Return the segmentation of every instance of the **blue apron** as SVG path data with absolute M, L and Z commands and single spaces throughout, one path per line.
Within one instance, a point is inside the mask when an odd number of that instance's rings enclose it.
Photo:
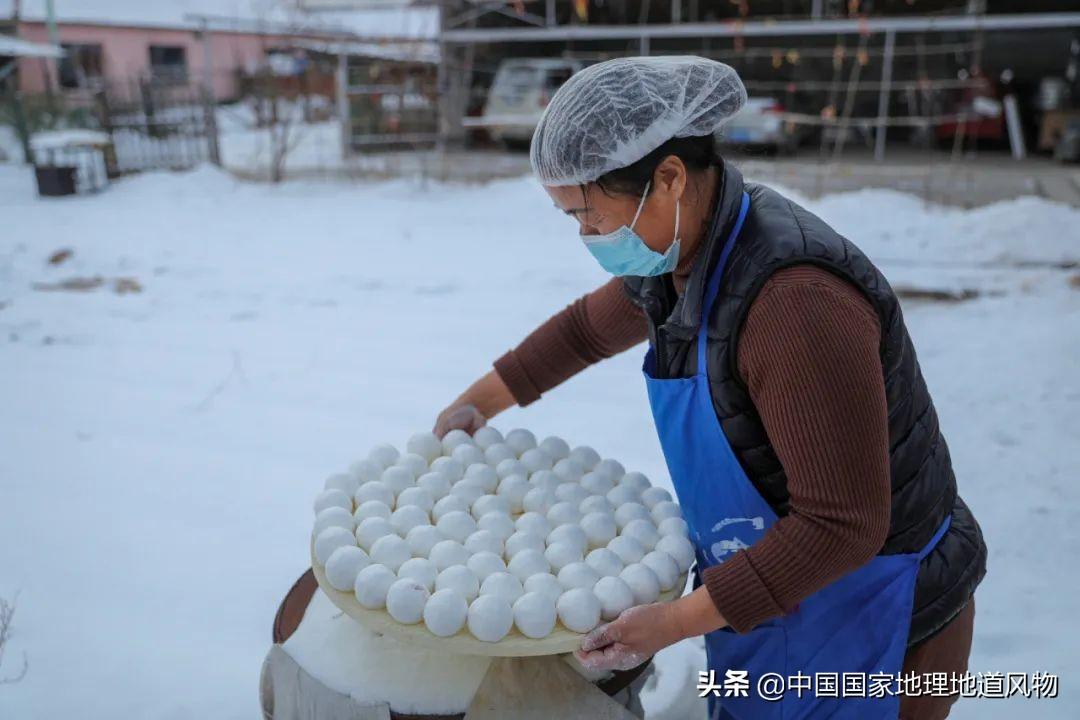
M 727 669 L 749 671 L 747 697 L 709 697 L 710 718 L 753 719 L 851 718 L 860 720 L 897 719 L 900 703 L 893 683 L 885 697 L 871 697 L 871 674 L 891 674 L 894 680 L 901 670 L 909 632 L 918 564 L 948 529 L 948 517 L 920 553 L 881 555 L 804 599 L 791 613 L 764 622 L 743 635 L 726 628 L 705 635 L 708 664 L 718 684 L 724 684 Z M 721 284 L 724 267 L 749 210 L 749 196 L 744 192 L 738 218 L 724 246 L 704 297 L 697 341 L 697 372 L 690 378 L 656 379 L 653 347 L 646 354 L 644 372 L 655 423 L 669 471 L 696 550 L 697 563 L 695 585 L 700 584 L 700 571 L 756 543 L 778 519 L 775 513 L 751 483 L 727 441 L 713 408 L 706 363 L 707 320 Z M 777 673 L 785 678 L 800 673 L 813 683 L 816 673 L 837 674 L 837 694 L 844 694 L 844 673 L 864 674 L 867 697 L 821 697 L 812 692 L 788 690 L 780 699 L 759 695 L 757 681 L 764 673 Z

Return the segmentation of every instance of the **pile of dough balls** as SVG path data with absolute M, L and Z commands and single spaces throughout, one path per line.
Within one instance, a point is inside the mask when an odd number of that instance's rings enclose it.
M 651 485 L 649 479 L 586 446 L 572 448 L 561 438 L 551 436 L 539 442 L 530 430 L 513 429 L 504 436 L 489 425 L 472 435 L 453 429 L 441 440 L 429 431 L 411 436 L 402 452 L 390 444 L 379 445 L 344 473 L 331 476 L 315 501 L 314 554 L 330 585 L 341 592 L 353 592 L 363 608 L 384 610 L 402 624 L 422 623 L 436 636 L 449 637 L 466 629 L 481 641 L 498 642 L 515 628 L 525 637 L 547 637 L 559 622 L 570 631 L 584 633 L 635 605 L 653 602 L 682 582 L 695 557 L 687 526 L 669 492 Z

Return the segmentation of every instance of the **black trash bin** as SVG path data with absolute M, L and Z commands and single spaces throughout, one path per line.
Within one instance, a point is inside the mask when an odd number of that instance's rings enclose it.
M 50 165 L 48 166 L 36 166 L 35 171 L 38 191 L 39 195 L 52 197 L 72 195 L 76 193 L 76 176 L 77 168 L 73 166 Z

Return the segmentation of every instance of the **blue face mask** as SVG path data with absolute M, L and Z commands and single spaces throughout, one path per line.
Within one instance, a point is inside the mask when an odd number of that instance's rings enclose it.
M 625 225 L 608 234 L 580 236 L 587 249 L 604 269 L 614 276 L 655 276 L 671 272 L 677 264 L 679 257 L 680 244 L 678 235 L 679 225 L 679 204 L 676 205 L 674 241 L 667 251 L 661 254 L 648 247 L 633 228 L 642 210 L 651 182 L 646 187 L 630 227 Z

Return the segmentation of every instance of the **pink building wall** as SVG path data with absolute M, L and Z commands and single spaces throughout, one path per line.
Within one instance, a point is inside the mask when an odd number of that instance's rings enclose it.
M 58 30 L 61 43 L 101 44 L 105 77 L 111 80 L 132 80 L 150 73 L 150 45 L 180 46 L 185 48 L 188 78 L 201 84 L 206 61 L 203 40 L 195 30 L 60 23 Z M 218 31 L 210 33 L 215 97 L 226 100 L 236 94 L 235 73 L 237 69 L 251 70 L 262 63 L 267 51 L 285 40 L 280 36 Z M 24 58 L 19 60 L 20 89 L 27 93 L 44 92 L 48 69 L 53 63 L 42 59 Z M 19 35 L 26 40 L 48 43 L 48 32 L 44 23 L 24 22 L 19 24 Z

